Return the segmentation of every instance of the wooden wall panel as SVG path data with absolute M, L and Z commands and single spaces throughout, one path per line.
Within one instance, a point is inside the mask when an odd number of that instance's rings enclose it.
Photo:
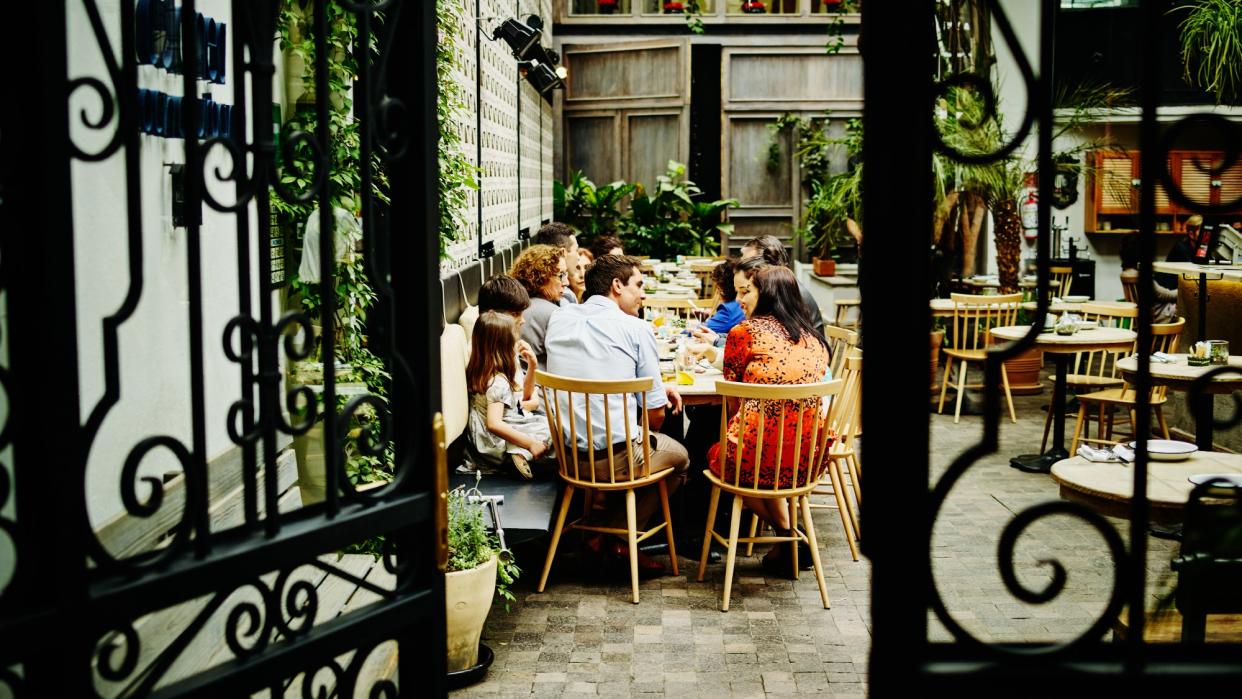
M 862 70 L 861 57 L 856 54 L 827 55 L 820 53 L 783 55 L 764 53 L 760 54 L 732 53 L 728 62 L 727 101 L 749 101 L 834 102 L 862 100 Z
M 477 33 L 473 3 L 466 3 L 462 8 L 461 23 L 458 33 L 462 40 L 454 47 L 457 69 L 452 72 L 452 79 L 461 89 L 461 99 L 466 108 L 463 117 L 455 121 L 453 128 L 461 137 L 461 150 L 471 165 L 478 167 L 478 134 L 475 117 L 477 66 L 475 62 Z M 459 270 L 478 258 L 479 234 L 478 218 L 479 192 L 472 190 L 467 195 L 466 239 L 455 242 L 448 247 L 448 259 L 441 261 L 441 271 Z
M 611 50 L 575 50 L 567 47 L 565 58 L 570 72 L 565 97 L 568 102 L 605 99 L 611 100 L 654 99 L 658 98 L 679 99 L 686 92 L 682 60 L 683 48 L 678 45 L 621 51 Z
M 685 157 L 681 150 L 681 112 L 667 113 L 633 113 L 625 115 L 628 124 L 626 180 L 632 182 L 641 182 L 648 186 L 654 185 L 657 176 L 663 174 L 670 159 L 685 161 Z
M 730 221 L 735 227 L 734 232 L 727 244 L 732 253 L 738 252 L 741 246 L 745 241 L 754 237 L 765 235 L 773 235 L 782 241 L 787 247 L 796 251 L 801 248 L 801 244 L 795 237 L 795 230 L 790 216 L 752 216 L 735 212 L 730 215 Z
M 581 170 L 598 185 L 614 181 L 622 177 L 620 158 L 618 116 L 613 114 L 571 114 L 566 117 L 567 125 L 566 134 L 568 171 Z
M 756 118 L 730 118 L 726 124 L 727 160 L 725 169 L 728 196 L 739 200 L 741 207 L 794 207 L 795 193 L 793 187 L 793 160 L 791 156 L 792 132 L 787 129 L 778 133 L 776 139 L 779 146 L 779 158 L 775 169 L 769 169 L 769 147 L 773 133 L 767 128 L 775 119 L 775 115 Z

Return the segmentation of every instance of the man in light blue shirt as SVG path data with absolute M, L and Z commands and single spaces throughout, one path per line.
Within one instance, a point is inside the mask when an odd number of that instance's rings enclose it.
M 665 480 L 671 494 L 684 480 L 689 458 L 686 449 L 674 439 L 658 432 L 664 420 L 666 406 L 671 406 L 673 414 L 679 416 L 683 401 L 675 389 L 662 384 L 654 333 L 640 317 L 644 295 L 638 260 L 626 256 L 606 255 L 596 260 L 586 274 L 583 303 L 576 305 L 562 305 L 550 318 L 546 331 L 547 371 L 553 374 L 593 380 L 616 380 L 652 377 L 654 387 L 642 396 L 642 407 L 635 396 L 610 396 L 611 432 L 605 427 L 603 396 L 592 396 L 591 432 L 588 436 L 585 406 L 582 401 L 574 401 L 573 416 L 579 451 L 588 452 L 588 437 L 596 450 L 596 477 L 608 478 L 608 449 L 624 449 L 627 431 L 623 421 L 623 400 L 629 402 L 629 436 L 640 440 L 643 432 L 637 419 L 639 407 L 647 411 L 649 425 L 652 430 L 651 473 L 672 469 L 677 472 Z M 642 527 L 660 505 L 656 488 L 645 488 L 637 492 L 637 525 Z M 609 514 L 610 526 L 625 528 L 625 509 L 612 507 Z M 634 449 L 635 459 L 642 459 L 641 444 Z M 618 469 L 629 469 L 622 459 L 615 462 Z M 562 397 L 562 409 L 568 414 L 568 407 Z

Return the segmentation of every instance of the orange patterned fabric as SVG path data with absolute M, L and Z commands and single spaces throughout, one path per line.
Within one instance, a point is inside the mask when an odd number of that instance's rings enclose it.
M 772 489 L 779 462 L 780 488 L 794 487 L 795 464 L 794 459 L 800 414 L 803 421 L 802 443 L 797 466 L 797 485 L 805 485 L 813 451 L 813 437 L 823 437 L 811 427 L 823 414 L 820 399 L 784 401 L 784 418 L 782 422 L 782 402 L 769 401 L 761 416 L 758 400 L 746 399 L 731 418 L 727 428 L 728 447 L 722 472 L 719 442 L 709 451 L 708 462 L 712 473 L 733 484 L 739 431 L 743 436 L 740 486 Z M 792 343 L 782 325 L 772 317 L 759 317 L 746 320 L 730 330 L 726 344 L 723 371 L 725 380 L 761 384 L 805 384 L 823 382 L 831 359 L 828 350 L 817 338 L 804 334 L 797 343 Z M 760 428 L 763 432 L 762 462 L 755 473 L 755 448 Z

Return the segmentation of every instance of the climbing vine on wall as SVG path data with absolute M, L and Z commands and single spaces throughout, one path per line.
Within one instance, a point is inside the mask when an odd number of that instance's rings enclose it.
M 437 18 L 438 30 L 437 61 L 439 148 L 438 152 L 439 236 L 440 257 L 445 260 L 449 244 L 466 238 L 468 229 L 467 212 L 470 191 L 478 191 L 477 167 L 470 162 L 463 149 L 461 136 L 454 126 L 469 116 L 469 109 L 465 102 L 462 88 L 454 79 L 454 73 L 459 71 L 457 49 L 464 45 L 461 3 L 453 0 L 437 0 Z

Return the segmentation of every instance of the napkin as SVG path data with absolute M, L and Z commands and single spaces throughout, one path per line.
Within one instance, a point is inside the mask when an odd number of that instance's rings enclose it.
M 1151 357 L 1152 361 L 1164 363 L 1173 363 L 1176 361 L 1172 356 L 1162 352 L 1152 352 Z
M 1077 455 L 1093 462 L 1128 462 L 1133 461 L 1133 452 L 1121 445 L 1116 445 L 1112 448 L 1097 448 L 1084 444 L 1078 447 Z

